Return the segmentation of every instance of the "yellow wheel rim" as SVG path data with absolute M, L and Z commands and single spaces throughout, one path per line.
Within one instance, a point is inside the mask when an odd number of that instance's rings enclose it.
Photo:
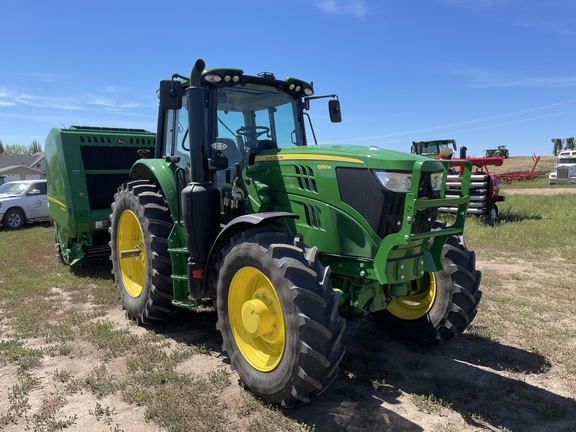
M 124 287 L 126 291 L 131 297 L 136 298 L 141 295 L 145 281 L 146 273 L 146 253 L 142 230 L 137 217 L 132 211 L 125 210 L 120 217 L 117 228 L 117 242 L 118 260 L 121 278 Z
M 387 309 L 393 315 L 401 319 L 408 320 L 414 320 L 423 317 L 429 312 L 433 305 L 436 297 L 437 291 L 436 277 L 434 273 L 428 273 L 428 278 L 424 277 L 422 283 L 424 284 L 428 283 L 428 289 L 421 294 L 403 297 L 392 301 L 389 305 Z
M 280 362 L 284 353 L 285 341 L 285 328 L 282 308 L 277 293 L 269 279 L 260 271 L 252 267 L 244 267 L 237 272 L 231 281 L 228 299 L 228 314 L 234 339 L 241 353 L 251 366 L 259 371 L 266 372 L 274 370 Z

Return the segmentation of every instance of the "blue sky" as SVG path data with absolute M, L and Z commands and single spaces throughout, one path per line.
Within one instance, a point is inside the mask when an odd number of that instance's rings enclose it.
M 315 95 L 337 93 L 342 103 L 343 123 L 328 123 L 325 102 L 317 102 L 312 113 L 319 142 L 370 145 L 408 151 L 412 141 L 450 138 L 467 147 L 469 153 L 480 157 L 484 149 L 503 144 L 509 147 L 511 155 L 552 155 L 551 138 L 565 138 L 576 134 L 576 0 L 392 0 L 190 1 L 186 2 L 102 0 L 97 2 L 17 0 L 0 5 L 0 138 L 4 143 L 29 145 L 35 138 L 43 145 L 50 128 L 77 125 L 142 128 L 155 131 L 158 82 L 176 73 L 187 74 L 197 58 L 204 58 L 208 67 L 237 67 L 252 75 L 266 70 L 281 78 L 291 76 L 314 82 Z

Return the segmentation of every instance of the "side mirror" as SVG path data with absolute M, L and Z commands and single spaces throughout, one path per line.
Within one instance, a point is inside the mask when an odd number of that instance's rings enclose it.
M 160 80 L 159 97 L 160 101 L 159 102 L 161 108 L 165 110 L 177 110 L 181 109 L 182 105 L 182 84 L 180 81 L 172 80 Z
M 328 101 L 328 103 L 330 118 L 331 122 L 336 123 L 338 123 L 342 121 L 341 115 L 340 104 L 339 100 L 337 99 L 332 99 Z
M 27 194 L 27 196 L 41 195 L 39 194 L 41 194 L 40 190 L 36 189 L 34 189 L 30 190 Z

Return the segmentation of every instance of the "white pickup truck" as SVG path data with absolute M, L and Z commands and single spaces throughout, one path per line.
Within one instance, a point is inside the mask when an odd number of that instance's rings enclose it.
M 554 172 L 550 173 L 549 178 L 549 184 L 576 184 L 576 150 L 566 150 L 559 152 L 558 159 Z
M 10 182 L 0 185 L 0 222 L 3 228 L 12 230 L 19 229 L 27 222 L 40 221 L 49 219 L 47 197 L 47 184 L 46 180 L 26 180 Z

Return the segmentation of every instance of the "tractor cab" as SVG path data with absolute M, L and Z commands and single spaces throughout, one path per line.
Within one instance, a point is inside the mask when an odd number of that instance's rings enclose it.
M 277 80 L 272 73 L 262 73 L 255 76 L 248 76 L 238 69 L 212 69 L 193 73 L 190 78 L 174 75 L 171 80 L 162 81 L 159 89 L 160 109 L 158 129 L 158 157 L 165 157 L 183 170 L 186 180 L 213 181 L 219 186 L 234 176 L 235 166 L 241 163 L 252 164 L 256 155 L 266 150 L 303 146 L 307 144 L 304 122 L 304 112 L 309 106 L 309 100 L 325 96 L 313 97 L 314 92 L 311 84 L 292 78 Z M 333 121 L 338 121 L 339 109 L 338 99 L 329 101 Z M 335 94 L 325 97 L 336 98 Z

